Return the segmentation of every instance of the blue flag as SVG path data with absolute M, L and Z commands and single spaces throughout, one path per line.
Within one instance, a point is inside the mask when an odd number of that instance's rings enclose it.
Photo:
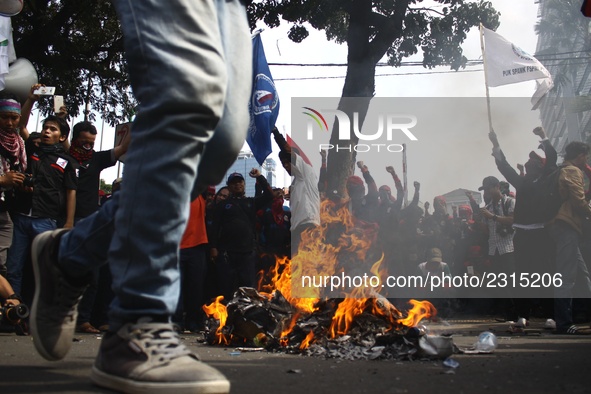
M 249 104 L 250 116 L 250 123 L 247 138 L 246 140 L 258 163 L 262 165 L 267 156 L 272 152 L 271 137 L 271 131 L 275 125 L 279 110 L 279 100 L 273 79 L 271 75 L 264 51 L 261 39 L 258 33 L 253 39 L 253 83 L 251 99 Z

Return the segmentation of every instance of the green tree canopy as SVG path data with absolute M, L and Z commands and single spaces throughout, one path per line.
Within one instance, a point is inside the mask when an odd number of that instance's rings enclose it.
M 91 110 L 100 113 L 111 125 L 128 119 L 136 104 L 130 89 L 124 58 L 122 34 L 114 8 L 109 0 L 27 0 L 21 13 L 12 18 L 13 35 L 17 57 L 25 58 L 31 61 L 37 69 L 40 83 L 56 87 L 56 94 L 63 95 L 70 114 L 76 116 L 88 106 Z M 43 98 L 40 102 L 41 110 L 46 114 L 52 112 L 52 101 Z M 93 113 L 88 116 L 93 120 Z

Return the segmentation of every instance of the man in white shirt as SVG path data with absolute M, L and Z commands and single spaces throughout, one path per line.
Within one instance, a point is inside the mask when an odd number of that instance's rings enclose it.
M 318 177 L 314 172 L 312 166 L 303 160 L 296 148 L 292 148 L 275 127 L 273 133 L 275 139 L 281 150 L 279 154 L 279 158 L 284 168 L 292 178 L 292 183 L 290 189 L 290 206 L 292 214 L 291 219 L 291 234 L 292 256 L 296 254 L 298 250 L 302 235 L 305 231 L 320 225 L 320 200 L 318 188 Z

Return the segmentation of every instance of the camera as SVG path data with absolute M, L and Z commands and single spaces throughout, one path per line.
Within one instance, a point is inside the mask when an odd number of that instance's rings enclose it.
M 27 305 L 21 303 L 21 304 L 17 305 L 13 305 L 9 304 L 5 306 L 0 308 L 0 323 L 8 323 L 14 325 L 18 324 L 21 319 L 26 319 L 29 315 L 29 309 Z
M 35 183 L 36 179 L 32 174 L 24 172 L 23 167 L 19 164 L 17 164 L 11 163 L 10 168 L 13 171 L 17 172 L 22 173 L 25 177 L 23 181 L 23 186 L 28 187 L 33 187 Z
M 28 187 L 33 187 L 35 183 L 35 177 L 34 177 L 30 174 L 24 173 L 25 177 L 23 181 L 23 186 Z
M 502 225 L 497 224 L 497 226 L 496 231 L 499 236 L 504 237 L 508 236 L 513 234 L 515 230 L 511 227 L 510 226 Z

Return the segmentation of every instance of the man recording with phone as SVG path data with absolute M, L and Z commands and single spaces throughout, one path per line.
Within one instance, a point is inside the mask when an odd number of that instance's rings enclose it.
M 13 224 L 9 214 L 13 200 L 14 187 L 22 186 L 25 176 L 23 173 L 26 168 L 27 162 L 24 141 L 19 135 L 19 123 L 21 119 L 21 107 L 18 101 L 13 99 L 0 99 L 0 275 L 7 276 L 6 262 L 8 250 L 12 244 L 13 232 Z

